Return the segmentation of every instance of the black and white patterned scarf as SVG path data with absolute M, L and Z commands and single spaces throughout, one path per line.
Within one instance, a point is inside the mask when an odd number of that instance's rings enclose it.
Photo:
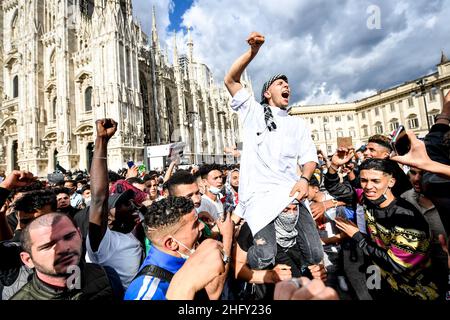
M 264 94 L 268 89 L 272 83 L 279 79 L 283 79 L 284 81 L 288 82 L 288 78 L 284 75 L 282 74 L 279 74 L 272 76 L 268 81 L 264 83 L 261 93 L 261 100 L 260 104 L 263 106 L 264 110 L 264 116 L 266 124 L 267 129 L 270 131 L 274 131 L 277 127 L 276 123 L 275 123 L 272 111 L 267 103 L 267 100 Z

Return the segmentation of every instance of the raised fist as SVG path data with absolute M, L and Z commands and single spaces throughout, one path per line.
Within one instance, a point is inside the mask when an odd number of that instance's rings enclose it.
M 255 32 L 252 32 L 247 39 L 248 44 L 250 45 L 253 51 L 258 51 L 259 49 L 265 41 L 265 37 L 259 33 Z
M 117 122 L 116 122 L 112 119 L 100 119 L 96 121 L 97 135 L 97 137 L 104 138 L 108 140 L 114 135 L 117 130 Z

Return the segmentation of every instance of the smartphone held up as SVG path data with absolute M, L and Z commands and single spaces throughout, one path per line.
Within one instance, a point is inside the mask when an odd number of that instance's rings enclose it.
M 391 146 L 395 154 L 402 156 L 409 152 L 411 147 L 411 143 L 405 129 L 403 125 L 400 125 L 399 127 L 394 134 L 394 135 L 391 141 Z

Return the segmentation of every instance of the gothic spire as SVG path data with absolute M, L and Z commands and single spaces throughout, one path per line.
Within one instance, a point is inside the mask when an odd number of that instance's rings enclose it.
M 152 40 L 153 46 L 159 50 L 159 42 L 157 28 L 156 21 L 156 17 L 155 6 L 153 6 L 152 9 Z
M 177 42 L 176 33 L 174 30 L 173 47 L 173 64 L 174 66 L 178 66 L 178 59 Z
M 192 36 L 190 30 L 190 26 L 188 26 L 188 44 L 187 42 L 188 50 L 188 58 L 190 63 L 194 62 L 193 61 L 193 50 L 194 44 L 192 38 Z

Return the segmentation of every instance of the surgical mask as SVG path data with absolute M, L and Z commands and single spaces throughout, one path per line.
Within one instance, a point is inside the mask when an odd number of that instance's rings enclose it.
M 374 200 L 370 200 L 366 198 L 366 200 L 375 206 L 378 207 L 384 202 L 388 199 L 387 198 L 386 193 L 389 188 L 390 187 L 387 187 L 384 193 L 378 198 Z
M 195 249 L 193 248 L 190 249 L 185 245 L 181 242 L 176 239 L 172 236 L 172 239 L 178 243 L 180 245 L 189 251 L 190 254 L 189 255 L 181 253 L 181 252 L 177 250 L 176 252 L 180 254 L 181 258 L 185 259 L 186 261 L 195 251 Z
M 89 207 L 91 200 L 90 196 L 89 198 L 85 198 L 84 201 L 87 207 L 88 205 Z
M 211 187 L 213 186 L 209 187 L 209 191 L 215 195 L 219 195 L 221 191 L 219 188 L 215 187 Z
M 323 171 L 323 174 L 327 174 L 328 170 L 329 169 L 323 169 L 322 173 Z

